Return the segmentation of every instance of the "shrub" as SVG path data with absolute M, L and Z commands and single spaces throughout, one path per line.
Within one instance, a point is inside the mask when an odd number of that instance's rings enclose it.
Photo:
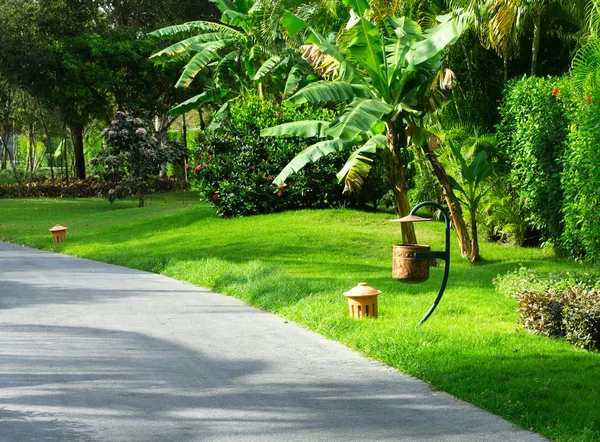
M 556 243 L 560 240 L 563 229 L 563 216 L 557 208 L 561 203 L 563 198 L 561 183 L 562 164 L 560 160 L 565 150 L 569 125 L 567 87 L 566 79 L 527 77 L 510 81 L 506 87 L 500 109 L 502 120 L 497 127 L 500 151 L 505 152 L 505 161 L 509 166 L 508 181 L 517 191 L 518 203 L 526 212 L 525 221 L 532 227 L 540 231 L 544 239 L 550 239 Z
M 144 207 L 144 196 L 147 192 L 148 187 L 155 179 L 158 174 L 160 167 L 170 162 L 182 161 L 185 155 L 180 148 L 180 145 L 174 146 L 163 145 L 151 134 L 143 120 L 139 117 L 133 117 L 124 112 L 118 111 L 110 125 L 101 132 L 105 142 L 104 150 L 95 157 L 90 159 L 90 163 L 103 179 L 112 186 L 108 193 L 108 199 L 111 204 L 115 198 L 121 198 L 130 194 L 138 194 L 139 202 L 139 207 Z
M 565 221 L 565 228 L 562 237 L 564 247 L 573 257 L 590 261 L 598 260 L 600 256 L 600 153 L 598 147 L 600 143 L 600 93 L 595 91 L 586 97 L 582 97 L 574 110 L 574 117 L 575 123 L 569 137 L 568 147 L 563 157 L 564 170 L 562 174 L 562 183 L 564 190 L 564 197 L 563 210 Z
M 564 336 L 568 342 L 583 348 L 600 350 L 600 276 L 591 274 L 571 272 L 563 272 L 556 274 L 543 274 L 524 267 L 496 279 L 495 283 L 499 291 L 515 297 L 518 301 L 520 323 L 529 330 L 549 336 Z
M 199 151 L 194 154 L 196 162 L 190 161 L 197 184 L 203 196 L 213 203 L 219 216 L 231 217 L 269 213 L 292 209 L 311 208 L 323 208 L 348 204 L 359 207 L 368 202 L 379 200 L 385 191 L 380 184 L 384 176 L 376 173 L 367 180 L 360 195 L 343 195 L 343 187 L 337 180 L 336 173 L 345 163 L 347 153 L 334 154 L 306 167 L 294 175 L 284 184 L 275 187 L 273 180 L 296 154 L 316 141 L 309 139 L 260 137 L 260 129 L 293 121 L 310 119 L 331 120 L 333 111 L 325 109 L 314 109 L 306 107 L 299 110 L 251 95 L 231 105 L 230 122 L 226 127 L 217 131 L 200 133 L 198 140 Z
M 22 198 L 37 197 L 60 198 L 80 198 L 107 197 L 109 191 L 114 184 L 102 183 L 95 179 L 88 179 L 73 182 L 68 186 L 61 184 L 57 179 L 54 183 L 50 181 L 30 183 L 30 185 L 24 184 L 10 184 L 0 185 L 0 199 L 5 198 Z M 178 191 L 184 191 L 189 189 L 189 184 L 183 180 L 172 178 L 158 178 L 148 186 L 148 192 L 153 193 L 164 193 Z

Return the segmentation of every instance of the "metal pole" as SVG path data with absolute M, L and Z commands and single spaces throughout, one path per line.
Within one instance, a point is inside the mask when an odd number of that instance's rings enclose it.
M 426 206 L 433 206 L 440 210 L 444 218 L 446 231 L 445 251 L 441 253 L 432 254 L 437 258 L 445 260 L 445 266 L 443 280 L 438 294 L 429 310 L 423 317 L 417 325 L 420 326 L 430 317 L 437 307 L 444 293 L 449 275 L 450 259 L 450 219 L 448 214 L 444 208 L 438 203 L 428 201 L 426 202 L 422 202 L 416 205 L 411 211 L 409 215 L 413 215 L 420 208 Z

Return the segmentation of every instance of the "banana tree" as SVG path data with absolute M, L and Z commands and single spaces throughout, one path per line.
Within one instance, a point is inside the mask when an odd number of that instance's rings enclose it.
M 483 151 L 479 152 L 472 160 L 470 164 L 468 164 L 460 149 L 460 147 L 449 141 L 450 148 L 455 159 L 458 163 L 460 172 L 458 181 L 452 177 L 449 177 L 452 187 L 461 195 L 460 200 L 467 208 L 470 215 L 472 242 L 472 246 L 471 261 L 478 261 L 480 258 L 479 251 L 477 225 L 477 216 L 481 200 L 492 186 L 485 187 L 484 183 L 492 174 L 493 170 L 491 165 L 487 161 L 487 153 Z
M 424 151 L 444 189 L 459 237 L 462 252 L 467 256 L 470 252 L 470 241 L 459 203 L 453 192 L 444 169 L 439 162 L 433 147 L 433 139 L 423 126 L 423 119 L 436 103 L 436 98 L 433 94 L 442 63 L 442 54 L 445 48 L 457 40 L 461 33 L 464 20 L 449 15 L 438 17 L 438 25 L 424 32 L 417 23 L 407 18 L 398 18 L 388 15 L 373 14 L 368 0 L 343 0 L 351 9 L 351 17 L 343 32 L 351 33 L 352 41 L 343 50 L 313 29 L 306 43 L 315 47 L 322 55 L 321 61 L 332 58 L 336 60 L 336 73 L 331 80 L 325 80 L 309 84 L 287 100 L 294 104 L 349 103 L 342 114 L 333 121 L 307 121 L 287 124 L 266 129 L 262 132 L 263 136 L 294 136 L 317 137 L 321 140 L 304 150 L 283 169 L 275 181 L 280 184 L 293 173 L 330 153 L 345 150 L 351 152 L 348 161 L 337 177 L 346 181 L 346 188 L 350 190 L 358 186 L 370 170 L 374 155 L 378 153 L 394 195 L 397 216 L 409 215 L 410 208 L 405 170 L 407 148 L 418 146 Z M 412 223 L 402 223 L 402 239 L 405 244 L 417 243 Z M 312 66 L 318 73 L 321 66 Z
M 186 62 L 175 88 L 187 88 L 197 75 L 212 77 L 213 87 L 205 89 L 202 93 L 192 97 L 171 110 L 172 115 L 179 115 L 208 103 L 224 103 L 256 86 L 262 95 L 269 84 L 284 96 L 293 94 L 312 72 L 308 64 L 288 45 L 298 36 L 303 27 L 298 28 L 298 18 L 285 10 L 282 2 L 251 1 L 212 0 L 222 12 L 221 24 L 204 21 L 197 21 L 166 27 L 150 33 L 151 37 L 163 39 L 182 39 L 151 56 L 150 60 L 159 65 L 177 62 Z

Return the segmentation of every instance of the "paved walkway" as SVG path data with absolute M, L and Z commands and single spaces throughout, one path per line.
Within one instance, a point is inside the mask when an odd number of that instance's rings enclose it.
M 509 423 L 441 392 L 432 392 L 426 384 L 365 358 L 346 348 L 270 314 L 245 306 L 240 301 L 154 274 L 0 243 L 0 442 L 104 441 L 108 442 L 267 441 L 461 441 L 543 441 L 538 435 L 517 429 Z

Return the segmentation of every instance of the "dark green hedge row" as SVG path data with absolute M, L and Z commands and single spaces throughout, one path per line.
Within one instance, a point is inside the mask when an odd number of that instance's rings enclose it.
M 591 261 L 600 259 L 600 92 L 595 91 L 586 96 L 578 97 L 573 110 L 573 122 L 566 149 L 563 156 L 563 166 L 562 183 L 564 191 L 564 200 L 562 206 L 562 211 L 564 218 L 564 232 L 562 238 L 563 245 L 575 258 L 583 258 Z
M 557 337 L 565 337 L 567 341 L 577 346 L 590 350 L 600 350 L 600 275 L 565 272 L 554 274 L 544 274 L 525 268 L 515 271 L 499 277 L 495 282 L 499 291 L 514 297 L 518 300 L 520 320 L 524 327 L 536 333 Z
M 516 191 L 519 199 L 517 204 L 525 210 L 527 223 L 531 227 L 540 231 L 544 239 L 559 243 L 563 230 L 563 217 L 560 209 L 563 199 L 563 189 L 561 183 L 562 165 L 561 160 L 566 147 L 569 128 L 569 100 L 567 96 L 565 80 L 558 78 L 527 77 L 510 81 L 506 87 L 500 110 L 502 121 L 497 130 L 499 149 L 508 167 L 508 181 Z
M 18 198 L 37 197 L 60 198 L 81 198 L 106 197 L 109 191 L 112 186 L 94 179 L 75 181 L 68 186 L 63 183 L 47 181 L 28 184 L 10 184 L 0 185 L 0 198 Z M 175 178 L 158 178 L 150 187 L 150 192 L 158 193 L 162 193 L 178 191 L 184 191 L 189 189 L 189 183 L 181 179 Z
M 544 239 L 550 240 L 575 258 L 595 261 L 600 259 L 600 151 L 600 91 L 590 91 L 588 95 L 572 92 L 568 78 L 546 78 L 529 77 L 509 82 L 500 110 L 503 119 L 498 128 L 499 145 L 507 166 L 509 182 L 518 195 L 518 207 L 525 210 L 527 224 L 540 231 Z

